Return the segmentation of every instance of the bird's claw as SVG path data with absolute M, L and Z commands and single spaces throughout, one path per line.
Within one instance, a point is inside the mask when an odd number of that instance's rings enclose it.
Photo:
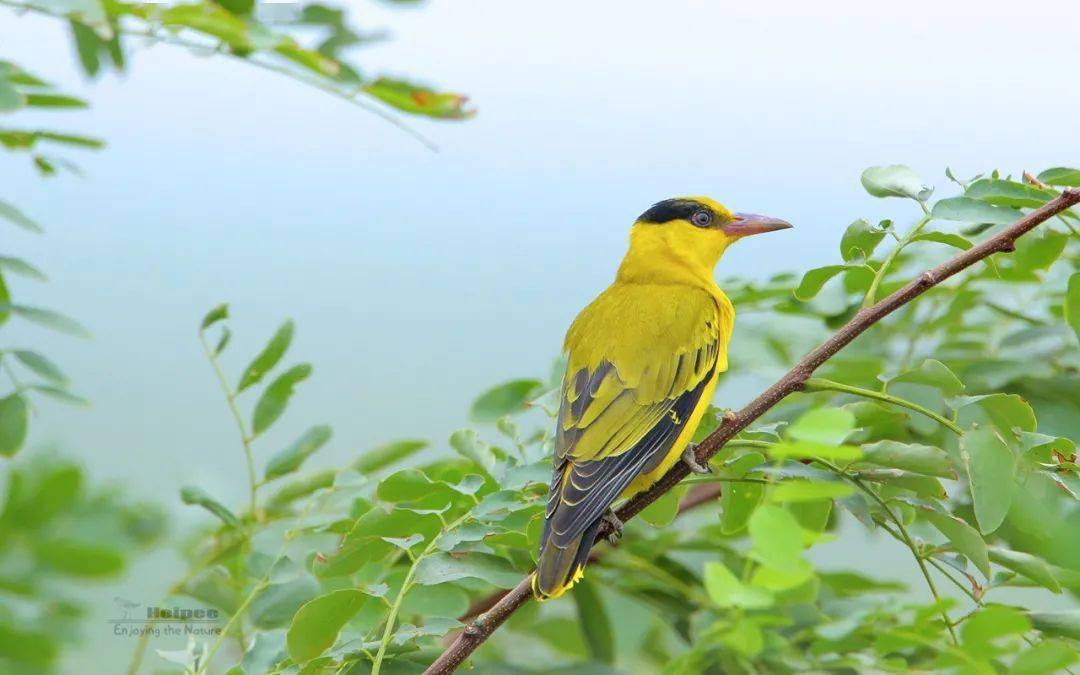
M 707 464 L 703 465 L 697 461 L 696 450 L 697 444 L 692 443 L 687 445 L 681 456 L 683 463 L 688 467 L 691 472 L 701 475 L 712 473 L 712 469 Z
M 608 524 L 611 530 L 607 537 L 608 541 L 614 546 L 622 536 L 623 532 L 623 523 L 618 517 L 613 510 L 609 508 L 602 516 L 602 520 Z
M 732 410 L 728 409 L 723 413 L 722 420 L 725 425 L 730 425 L 734 424 L 738 422 L 738 415 Z

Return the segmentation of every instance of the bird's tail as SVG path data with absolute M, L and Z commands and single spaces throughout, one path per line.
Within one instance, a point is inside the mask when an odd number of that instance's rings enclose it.
M 570 543 L 564 548 L 557 547 L 549 537 L 543 537 L 544 544 L 540 551 L 537 570 L 532 579 L 532 588 L 534 596 L 540 601 L 560 596 L 582 578 L 584 569 L 602 519 L 598 518 L 595 523 L 585 530 L 580 537 Z

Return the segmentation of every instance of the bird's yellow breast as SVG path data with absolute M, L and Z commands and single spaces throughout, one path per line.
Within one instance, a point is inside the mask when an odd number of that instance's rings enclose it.
M 727 370 L 727 346 L 733 328 L 734 312 L 731 303 L 715 285 L 710 289 L 678 283 L 635 283 L 618 280 L 577 316 L 566 337 L 565 348 L 569 357 L 568 374 L 581 370 L 594 371 L 603 363 L 611 363 L 618 375 L 605 381 L 617 382 L 620 390 L 633 392 L 633 404 L 618 398 L 620 405 L 648 407 L 673 399 L 704 382 L 702 396 L 686 419 L 677 420 L 681 431 L 666 457 L 656 466 L 635 479 L 621 496 L 629 496 L 650 486 L 677 461 L 690 440 L 711 400 L 719 373 Z M 649 428 L 644 427 L 613 445 L 608 438 L 616 425 L 591 424 L 591 420 L 584 419 L 586 428 L 573 454 L 582 459 L 608 453 L 616 454 L 630 448 Z M 716 360 L 700 358 L 689 369 L 686 362 L 696 355 L 707 354 L 714 344 Z M 633 416 L 630 411 L 611 416 L 617 419 Z M 603 400 L 608 392 L 598 391 L 595 396 Z

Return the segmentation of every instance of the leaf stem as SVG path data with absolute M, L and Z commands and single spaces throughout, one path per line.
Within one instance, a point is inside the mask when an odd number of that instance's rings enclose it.
M 237 621 L 242 621 L 243 616 L 250 605 L 258 594 L 270 584 L 271 575 L 278 562 L 285 557 L 289 544 L 295 536 L 296 527 L 285 531 L 282 543 L 274 560 L 267 568 L 265 572 L 234 612 L 207 653 L 205 659 L 200 668 L 196 671 L 195 675 L 205 675 L 207 669 L 214 656 L 223 643 L 232 628 Z M 316 500 L 311 500 L 296 519 L 297 523 L 302 524 L 316 507 Z M 331 486 L 328 490 L 328 494 L 334 492 L 335 488 Z
M 941 415 L 911 401 L 883 392 L 875 391 L 841 383 L 822 378 L 809 378 L 805 384 L 805 390 L 810 391 L 834 391 L 856 395 L 885 402 L 917 412 L 932 419 L 959 435 L 963 433 L 963 429 L 955 423 Z
M 252 438 L 248 433 L 241 414 L 236 403 L 236 394 L 229 383 L 223 371 L 217 358 L 206 339 L 205 331 L 200 330 L 199 337 L 207 358 L 213 369 L 224 394 L 232 416 L 238 430 L 245 455 L 249 485 L 249 507 L 251 518 L 257 520 L 257 492 L 259 483 L 256 477 L 254 457 L 252 447 Z
M 145 37 L 159 43 L 196 50 L 206 50 L 230 57 L 258 68 L 284 76 L 342 99 L 376 116 L 407 134 L 432 152 L 438 152 L 438 146 L 430 139 L 398 118 L 373 103 L 357 98 L 363 92 L 363 88 L 358 88 L 354 91 L 347 91 L 331 83 L 279 65 L 216 49 L 211 45 L 188 40 L 169 34 L 163 34 L 150 25 L 143 30 L 128 29 L 120 25 L 116 31 L 126 35 Z M 29 4 L 10 0 L 0 0 L 0 6 L 6 6 L 18 11 L 29 12 L 65 20 L 71 19 L 66 13 L 53 11 Z
M 931 220 L 931 215 L 923 202 L 919 202 L 925 214 L 897 244 L 886 257 L 877 271 L 873 279 L 862 304 L 862 308 L 867 308 L 875 304 L 877 291 L 889 268 L 904 247 L 910 243 Z
M 941 597 L 929 572 L 926 563 L 902 521 L 888 506 L 885 501 L 859 478 L 851 475 L 826 460 L 814 459 L 840 477 L 850 481 L 854 485 L 873 499 L 894 523 L 900 533 L 903 542 L 911 552 L 917 563 L 931 593 L 936 603 L 941 603 Z M 959 641 L 956 635 L 954 627 L 946 609 L 941 607 L 940 612 L 954 644 L 959 646 Z
M 467 512 L 449 524 L 444 529 L 434 536 L 421 553 L 413 558 L 409 568 L 387 616 L 386 623 L 380 643 L 369 675 L 379 675 L 386 651 L 393 634 L 393 630 L 404 599 L 407 593 L 411 589 L 416 571 L 421 561 L 435 550 L 437 541 L 441 535 L 454 529 L 470 518 L 471 514 Z

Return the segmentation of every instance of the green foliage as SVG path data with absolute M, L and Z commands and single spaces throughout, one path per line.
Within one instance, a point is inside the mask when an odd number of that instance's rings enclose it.
M 361 75 L 361 70 L 346 59 L 345 49 L 374 40 L 348 24 L 344 10 L 316 3 L 294 7 L 284 22 L 280 13 L 253 0 L 208 1 L 166 4 L 150 2 L 117 3 L 88 0 L 73 3 L 62 0 L 32 0 L 20 3 L 6 3 L 29 11 L 59 18 L 69 22 L 79 61 L 87 76 L 96 77 L 109 67 L 121 72 L 128 66 L 131 44 L 147 39 L 200 52 L 220 52 L 252 64 L 278 71 L 350 100 L 363 94 L 405 113 L 444 119 L 462 119 L 471 115 L 463 95 L 442 92 L 403 80 Z M 0 63 L 0 112 L 10 112 L 23 107 L 85 107 L 85 101 L 47 91 L 25 91 L 19 87 L 42 87 L 42 80 Z M 314 27 L 323 37 L 315 48 L 307 48 L 303 43 Z M 95 139 L 82 139 L 82 143 L 93 143 Z
M 930 290 L 859 337 L 795 393 L 727 444 L 712 462 L 713 474 L 689 479 L 629 523 L 618 547 L 598 546 L 585 578 L 565 599 L 524 605 L 474 654 L 475 664 L 489 672 L 578 667 L 581 672 L 1052 672 L 1075 663 L 1080 637 L 1080 610 L 1028 611 L 1014 593 L 1080 594 L 1080 488 L 1075 439 L 1080 438 L 1074 289 L 1080 263 L 1076 216 L 1068 212 L 1020 240 L 1015 255 L 1000 255 Z M 483 392 L 468 412 L 480 427 L 460 429 L 440 443 L 400 439 L 358 453 L 344 467 L 309 471 L 304 465 L 331 439 L 331 427 L 316 423 L 290 443 L 271 434 L 313 369 L 307 363 L 286 367 L 295 327 L 287 321 L 241 372 L 226 374 L 219 359 L 229 347 L 231 313 L 221 304 L 201 321 L 200 338 L 241 439 L 237 450 L 247 460 L 248 503 L 227 506 L 197 487 L 181 490 L 182 501 L 206 510 L 202 535 L 188 551 L 191 569 L 170 593 L 222 610 L 222 636 L 198 647 L 202 672 L 232 666 L 237 673 L 420 672 L 493 594 L 515 586 L 533 569 L 545 509 L 554 423 L 544 378 L 516 379 Z M 872 196 L 909 198 L 914 222 L 908 227 L 859 218 L 843 232 L 837 264 L 758 283 L 722 283 L 743 318 L 733 344 L 732 370 L 791 365 L 807 342 L 826 335 L 860 309 L 904 285 L 931 265 L 995 231 L 1002 221 L 1053 198 L 1053 191 L 996 175 L 957 182 L 963 193 L 932 202 L 932 189 L 906 167 L 888 167 L 866 171 L 862 181 Z M 880 578 L 875 560 L 856 556 L 839 568 L 821 565 L 817 549 L 862 526 L 917 570 L 917 586 Z M 118 563 L 92 541 L 75 551 L 65 542 L 32 546 L 42 568 L 89 577 L 114 572 Z M 13 349 L 9 361 L 53 387 L 65 381 L 59 368 L 38 354 Z M 329 30 L 325 49 L 363 37 L 341 31 L 335 15 L 309 12 L 304 20 Z M 50 658 L 48 648 L 28 637 L 17 641 L 24 660 Z M 713 408 L 703 425 L 715 430 L 723 415 Z M 228 2 L 221 12 L 248 13 L 244 3 Z M 688 500 L 718 486 L 720 498 Z M 53 508 L 46 503 L 26 517 L 41 518 Z M 18 424 L 5 421 L 8 437 L 17 438 Z M 214 30 L 242 30 L 234 22 Z
M 84 637 L 79 621 L 92 609 L 73 593 L 75 586 L 98 580 L 115 578 L 123 572 L 135 554 L 158 541 L 164 531 L 164 517 L 156 506 L 126 502 L 113 490 L 89 486 L 81 466 L 52 456 L 39 454 L 8 463 L 0 512 L 0 628 L 0 672 L 57 673 L 62 652 Z

